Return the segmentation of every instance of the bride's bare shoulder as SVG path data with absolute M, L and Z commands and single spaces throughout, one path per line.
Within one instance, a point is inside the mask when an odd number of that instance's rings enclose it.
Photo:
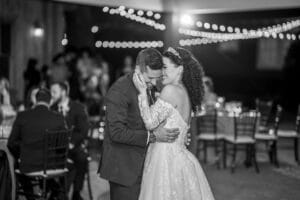
M 181 93 L 181 89 L 178 86 L 170 84 L 165 86 L 164 87 L 160 95 L 160 98 L 165 101 L 171 104 L 175 107 L 177 107 L 177 106 L 179 102 L 179 98 Z

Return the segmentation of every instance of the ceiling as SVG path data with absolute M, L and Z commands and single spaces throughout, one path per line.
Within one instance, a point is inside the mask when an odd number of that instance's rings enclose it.
M 178 12 L 206 13 L 213 13 L 234 12 L 249 11 L 264 10 L 281 9 L 285 9 L 300 8 L 300 0 L 55 0 L 53 1 L 72 3 L 88 5 L 99 6 L 118 6 L 123 5 L 129 7 L 140 9 L 149 10 L 159 11 Z

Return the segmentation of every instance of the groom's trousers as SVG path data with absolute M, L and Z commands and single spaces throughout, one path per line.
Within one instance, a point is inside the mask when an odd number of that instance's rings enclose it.
M 136 183 L 131 186 L 126 186 L 118 184 L 113 182 L 109 182 L 110 186 L 110 200 L 138 200 L 138 199 L 140 192 L 142 177 L 141 175 L 137 180 Z

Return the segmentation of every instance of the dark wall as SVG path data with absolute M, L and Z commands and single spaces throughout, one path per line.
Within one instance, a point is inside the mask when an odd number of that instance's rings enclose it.
M 10 55 L 11 37 L 10 39 L 11 31 L 11 25 L 8 23 L 0 23 L 0 45 L 0 77 L 4 77 L 9 78 L 9 69 Z

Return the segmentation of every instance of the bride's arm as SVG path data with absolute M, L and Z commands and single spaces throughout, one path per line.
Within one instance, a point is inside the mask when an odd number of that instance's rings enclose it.
M 154 129 L 164 121 L 168 118 L 172 110 L 172 100 L 171 95 L 173 94 L 171 86 L 166 86 L 162 91 L 161 95 L 155 103 L 154 105 L 150 106 L 149 105 L 148 98 L 146 94 L 147 93 L 140 93 L 138 97 L 140 112 L 146 127 L 149 131 Z

